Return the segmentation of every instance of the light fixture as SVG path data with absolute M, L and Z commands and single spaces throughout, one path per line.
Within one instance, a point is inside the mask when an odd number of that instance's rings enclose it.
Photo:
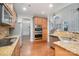
M 23 6 L 23 11 L 26 11 L 28 9 L 24 7 Z
M 49 4 L 49 7 L 52 8 L 53 6 L 53 4 Z

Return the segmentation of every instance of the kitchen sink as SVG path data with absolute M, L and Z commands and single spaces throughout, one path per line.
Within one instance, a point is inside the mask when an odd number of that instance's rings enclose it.
M 62 37 L 61 36 L 60 41 L 65 44 L 70 44 L 79 45 L 79 40 L 74 38 Z
M 16 38 L 2 38 L 4 39 L 0 39 L 0 47 L 7 46 L 8 46 L 15 42 Z

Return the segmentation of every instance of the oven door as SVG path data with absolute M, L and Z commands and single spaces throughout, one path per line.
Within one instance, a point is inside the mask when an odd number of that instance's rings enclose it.
M 42 38 L 42 28 L 35 28 L 35 38 Z

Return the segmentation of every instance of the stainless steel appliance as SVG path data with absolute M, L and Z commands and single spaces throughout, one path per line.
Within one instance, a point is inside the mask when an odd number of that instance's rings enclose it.
M 35 38 L 37 39 L 41 39 L 42 37 L 42 26 L 38 25 L 36 25 L 35 28 Z

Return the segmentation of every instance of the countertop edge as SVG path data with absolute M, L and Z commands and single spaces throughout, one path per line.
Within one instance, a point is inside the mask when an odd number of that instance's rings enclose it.
M 19 36 L 11 36 L 13 37 L 17 37 L 16 41 L 11 45 L 3 47 L 0 47 L 1 52 L 0 50 L 0 56 L 11 56 L 16 46 L 19 39 Z
M 54 45 L 56 45 L 72 53 L 78 56 L 79 56 L 79 54 L 76 53 L 71 51 L 65 47 L 64 47 L 57 43 L 61 41 L 56 41 L 58 42 L 54 42 Z

